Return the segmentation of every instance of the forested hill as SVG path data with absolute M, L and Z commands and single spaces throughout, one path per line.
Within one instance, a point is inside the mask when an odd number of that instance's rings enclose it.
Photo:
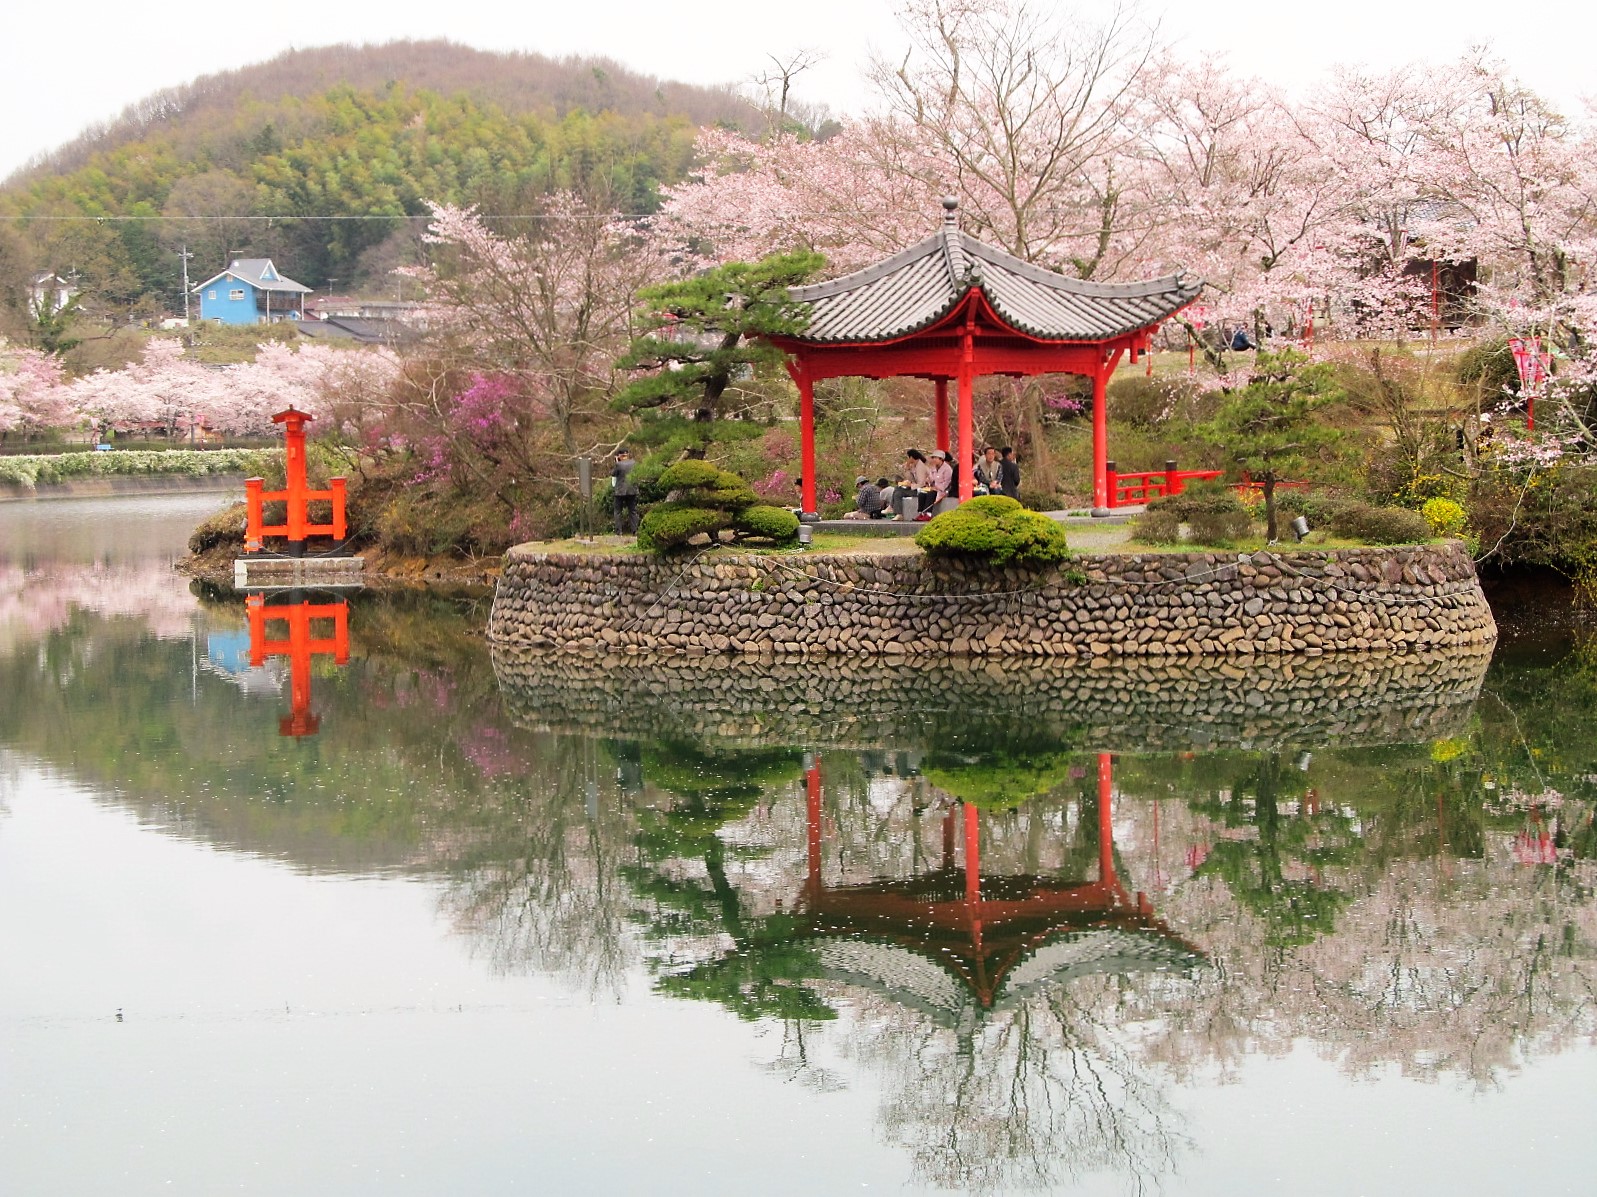
M 262 64 L 204 78 L 149 98 L 9 179 L 0 190 L 0 292 L 13 304 L 28 272 L 75 271 L 87 295 L 106 310 L 181 306 L 179 248 L 188 246 L 196 278 L 205 278 L 239 253 L 273 257 L 285 273 L 316 288 L 386 285 L 388 270 L 411 254 L 424 199 L 474 203 L 493 213 L 525 211 L 551 189 L 570 185 L 607 191 L 622 210 L 647 211 L 657 203 L 658 186 L 679 178 L 689 163 L 694 129 L 713 123 L 748 125 L 759 115 L 730 88 L 693 87 L 644 77 L 611 62 L 485 52 L 439 41 L 291 51 Z

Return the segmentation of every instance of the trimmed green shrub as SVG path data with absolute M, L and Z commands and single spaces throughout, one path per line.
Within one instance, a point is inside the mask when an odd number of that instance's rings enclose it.
M 1217 480 L 1190 483 L 1182 494 L 1162 497 L 1149 503 L 1145 514 L 1137 520 L 1136 538 L 1146 543 L 1168 544 L 1180 542 L 1179 526 L 1186 523 L 1188 531 L 1185 542 L 1202 545 L 1227 546 L 1247 537 L 1252 532 L 1252 516 L 1235 491 Z
M 1379 545 L 1424 543 L 1432 539 L 1431 525 L 1421 513 L 1402 508 L 1381 507 L 1351 502 L 1337 510 L 1329 522 L 1330 530 L 1337 536 Z
M 983 558 L 995 563 L 1050 564 L 1065 560 L 1070 555 L 1064 529 L 1048 516 L 1026 510 L 1016 500 L 1002 496 L 989 496 L 972 499 L 955 509 L 934 517 L 916 536 L 916 543 L 929 554 Z
M 663 489 L 677 494 L 676 501 L 705 506 L 717 506 L 735 509 L 753 505 L 756 501 L 756 496 L 746 481 L 737 475 L 701 460 L 684 460 L 673 464 L 660 474 L 657 484 Z
M 1421 514 L 1430 526 L 1433 535 L 1444 537 L 1457 537 L 1464 533 L 1467 522 L 1467 514 L 1460 504 L 1448 498 L 1436 497 L 1427 500 L 1421 508 Z
M 1150 509 L 1135 519 L 1133 527 L 1133 539 L 1143 543 L 1160 545 L 1175 544 L 1180 541 L 1180 519 L 1175 512 L 1168 509 Z
M 798 516 L 786 509 L 764 505 L 753 505 L 735 514 L 732 527 L 741 534 L 750 537 L 765 539 L 784 544 L 796 540 L 799 527 Z
M 686 503 L 671 502 L 654 505 L 641 519 L 636 541 L 640 548 L 657 553 L 663 553 L 686 545 L 690 538 L 700 533 L 713 534 L 732 526 L 733 516 L 731 512 L 713 507 L 701 507 Z

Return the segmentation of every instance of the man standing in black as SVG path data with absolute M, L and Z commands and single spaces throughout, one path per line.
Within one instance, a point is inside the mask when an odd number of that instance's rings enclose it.
M 1005 446 L 1000 451 L 1001 459 L 999 463 L 999 481 L 1001 493 L 1018 501 L 1021 477 L 1018 464 L 1015 459 L 1013 447 Z
M 636 464 L 630 453 L 623 448 L 617 452 L 615 465 L 611 475 L 615 528 L 617 535 L 635 535 L 639 524 L 637 483 L 631 476 Z

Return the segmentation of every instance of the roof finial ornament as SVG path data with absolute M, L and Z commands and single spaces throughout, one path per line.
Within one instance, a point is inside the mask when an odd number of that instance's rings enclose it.
M 953 196 L 944 196 L 941 201 L 942 206 L 945 210 L 944 223 L 946 227 L 957 228 L 958 224 L 958 214 L 959 200 Z

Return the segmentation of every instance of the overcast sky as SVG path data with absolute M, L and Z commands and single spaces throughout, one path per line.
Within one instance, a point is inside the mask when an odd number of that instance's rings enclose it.
M 703 0 L 687 4 L 636 0 L 452 6 L 408 0 L 349 0 L 317 7 L 265 5 L 134 5 L 122 0 L 82 0 L 65 8 L 20 0 L 9 6 L 0 43 L 0 177 L 144 95 L 210 72 L 262 61 L 289 47 L 441 36 L 479 48 L 603 54 L 648 73 L 695 82 L 738 81 L 757 73 L 766 54 L 814 46 L 828 58 L 800 82 L 799 97 L 849 112 L 869 102 L 861 70 L 872 51 L 890 51 L 897 42 L 896 0 L 809 0 L 792 6 L 748 0 Z M 1385 67 L 1418 58 L 1445 60 L 1486 42 L 1528 82 L 1576 114 L 1582 98 L 1597 93 L 1591 59 L 1597 16 L 1584 0 L 1526 7 L 1483 0 L 1342 0 L 1331 6 L 1285 0 L 1225 0 L 1177 5 L 1145 0 L 1144 12 L 1160 20 L 1166 36 L 1190 52 L 1222 51 L 1241 69 L 1297 90 L 1339 62 Z M 1102 0 L 1085 0 L 1076 7 L 1088 16 L 1104 7 Z

